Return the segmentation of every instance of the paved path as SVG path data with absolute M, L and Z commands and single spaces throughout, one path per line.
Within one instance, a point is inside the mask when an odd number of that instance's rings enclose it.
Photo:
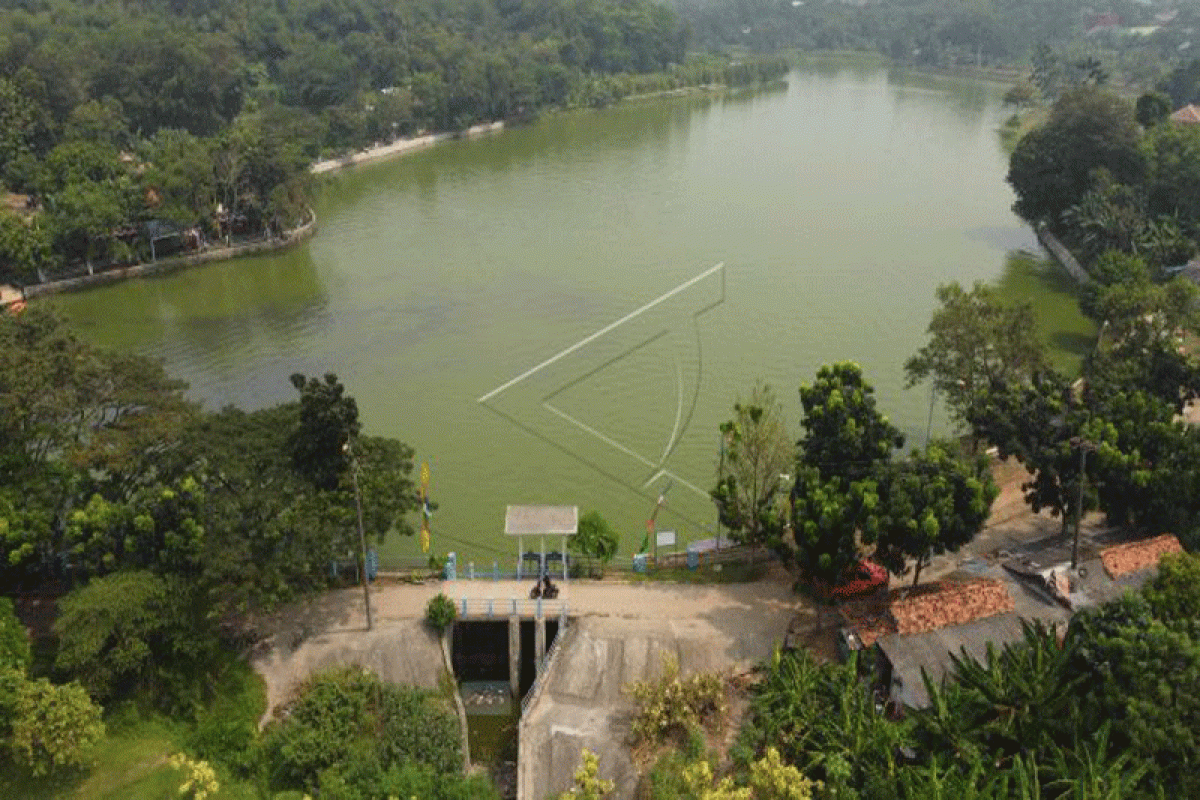
M 432 581 L 421 584 L 386 584 L 374 586 L 371 592 L 375 629 L 367 633 L 361 588 L 334 591 L 289 607 L 257 623 L 263 638 L 254 665 L 267 682 L 269 710 L 290 698 L 296 687 L 311 673 L 341 663 L 359 664 L 374 669 L 387 680 L 436 687 L 442 664 L 436 639 L 423 625 L 426 603 L 440 592 L 457 601 L 494 599 L 499 613 L 508 599 L 527 599 L 533 581 Z M 804 604 L 790 591 L 790 578 L 778 568 L 762 581 L 747 584 L 693 585 L 650 582 L 560 582 L 560 600 L 567 604 L 570 617 L 652 621 L 661 623 L 690 621 L 703 624 L 716 633 L 733 653 L 746 638 L 762 638 L 769 651 L 774 635 L 781 639 L 788 621 Z

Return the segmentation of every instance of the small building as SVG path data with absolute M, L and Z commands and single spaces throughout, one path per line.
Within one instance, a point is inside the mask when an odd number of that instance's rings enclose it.
M 1064 632 L 1074 612 L 1119 598 L 1125 592 L 1139 589 L 1156 575 L 1161 555 L 1183 551 L 1177 538 L 1170 534 L 1149 539 L 1098 547 L 1090 543 L 1082 548 L 1078 570 L 1070 570 L 1071 547 L 1057 537 L 1033 542 L 1012 553 L 1000 553 L 1004 560 L 970 559 L 963 580 L 949 579 L 922 587 L 890 590 L 885 600 L 866 600 L 843 604 L 840 611 L 845 623 L 839 644 L 842 651 L 875 648 L 880 655 L 878 679 L 892 702 L 902 707 L 923 708 L 930 702 L 922 672 L 939 684 L 954 667 L 955 658 L 969 657 L 983 661 L 989 646 L 996 650 L 1024 640 L 1024 621 L 1038 621 Z
M 549 574 L 549 564 L 555 562 L 560 562 L 564 581 L 568 578 L 567 547 L 567 537 L 575 535 L 578 529 L 578 506 L 517 505 L 509 505 L 506 512 L 505 535 L 518 538 L 517 578 L 521 580 L 524 561 L 537 561 L 536 575 Z M 539 537 L 540 551 L 525 551 L 524 540 L 526 536 Z M 546 536 L 560 536 L 560 550 L 546 552 Z
M 1170 115 L 1170 120 L 1176 124 L 1187 125 L 1191 125 L 1200 124 L 1200 107 L 1193 104 L 1189 104 L 1177 110 Z

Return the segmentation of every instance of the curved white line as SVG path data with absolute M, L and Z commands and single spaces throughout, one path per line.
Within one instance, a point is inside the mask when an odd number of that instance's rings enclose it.
M 659 467 L 664 464 L 672 449 L 679 433 L 682 420 L 683 410 L 683 402 L 682 369 L 678 357 L 676 353 L 675 363 L 677 375 L 677 412 L 673 430 L 667 444 L 659 461 Z

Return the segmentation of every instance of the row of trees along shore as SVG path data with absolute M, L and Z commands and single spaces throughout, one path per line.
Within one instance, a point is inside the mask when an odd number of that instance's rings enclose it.
M 1166 119 L 1172 106 L 1200 99 L 1200 61 L 1167 75 L 1157 92 L 1130 103 L 1096 84 L 1103 70 L 1081 69 L 1046 94 L 1050 107 L 1046 121 L 1018 142 L 1009 165 L 1017 214 L 1056 233 L 1077 253 L 1092 282 L 1079 287 L 1078 302 L 1099 330 L 1076 375 L 1053 368 L 1030 304 L 1009 302 L 987 284 L 940 286 L 926 342 L 904 365 L 909 385 L 930 385 L 962 437 L 903 452 L 903 437 L 877 408 L 872 388 L 856 364 L 828 364 L 800 389 L 801 431 L 797 439 L 783 423 L 785 407 L 766 386 L 756 386 L 721 427 L 726 446 L 714 496 L 722 522 L 739 541 L 772 548 L 799 580 L 823 598 L 866 556 L 916 584 L 929 557 L 961 548 L 981 531 L 997 489 L 979 452 L 987 446 L 1028 469 L 1023 496 L 1033 511 L 1049 510 L 1067 532 L 1093 510 L 1131 537 L 1174 532 L 1189 552 L 1165 558 L 1148 588 L 1075 615 L 1066 633 L 1031 624 L 1021 640 L 974 660 L 963 654 L 943 683 L 926 678 L 929 708 L 889 715 L 872 693 L 882 676 L 870 650 L 842 664 L 821 664 L 804 650 L 769 659 L 750 693 L 750 708 L 725 772 L 702 744 L 710 716 L 689 712 L 690 682 L 669 702 L 645 706 L 672 724 L 648 774 L 649 798 L 716 798 L 1148 798 L 1197 795 L 1200 713 L 1200 430 L 1180 416 L 1200 394 L 1200 364 L 1194 354 L 1200 323 L 1197 287 L 1174 270 L 1194 255 L 1200 234 L 1200 209 L 1194 202 L 1200 167 L 1200 126 L 1179 126 Z M 767 768 L 786 795 L 761 788 Z
M 339 0 L 82 3 L 65 0 L 35 0 L 10 7 L 0 19 L 0 185 L 30 200 L 0 211 L 0 283 L 29 284 L 43 279 L 144 260 L 181 247 L 288 228 L 303 218 L 314 188 L 306 168 L 315 159 L 425 131 L 455 131 L 489 120 L 530 120 L 545 109 L 606 105 L 626 96 L 698 85 L 747 85 L 776 80 L 788 69 L 785 59 L 688 54 L 689 29 L 670 8 L 647 0 L 589 0 L 585 2 L 413 2 L 398 6 L 378 0 Z

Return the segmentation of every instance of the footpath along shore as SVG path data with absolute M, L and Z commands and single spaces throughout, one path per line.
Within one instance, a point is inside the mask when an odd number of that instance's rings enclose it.
M 464 131 L 440 133 L 400 139 L 388 144 L 381 144 L 336 158 L 318 161 L 311 166 L 310 172 L 315 175 L 320 175 L 350 167 L 396 157 L 420 150 L 450 140 L 476 137 L 502 131 L 506 125 L 502 120 L 473 126 Z

